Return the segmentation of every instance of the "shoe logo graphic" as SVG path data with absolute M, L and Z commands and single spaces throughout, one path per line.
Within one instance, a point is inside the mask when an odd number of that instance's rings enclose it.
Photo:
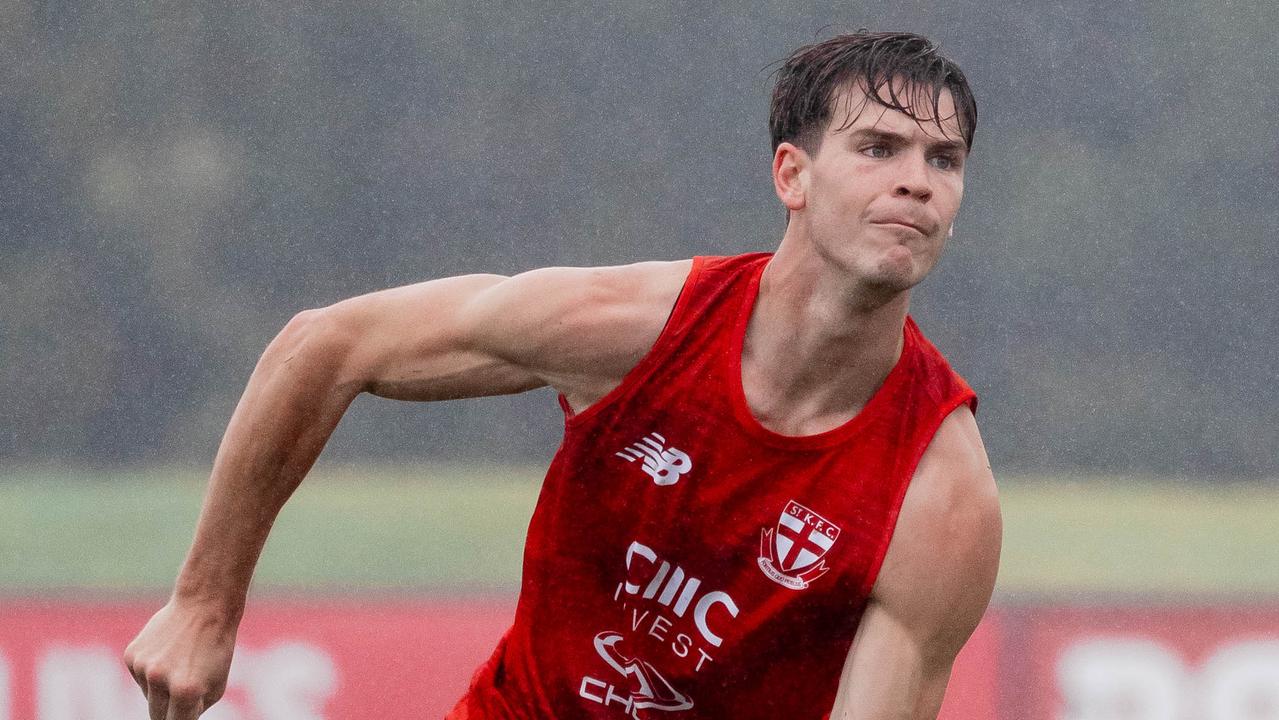
M 757 560 L 760 569 L 769 579 L 793 590 L 806 589 L 810 583 L 825 574 L 829 570 L 823 558 L 834 544 L 840 533 L 840 528 L 792 499 L 781 513 L 775 528 L 764 528 L 761 533 L 760 554 Z
M 654 432 L 614 455 L 629 462 L 642 461 L 642 467 L 658 486 L 672 486 L 684 475 L 691 471 L 693 464 L 689 455 L 673 447 L 664 447 L 667 441 L 662 435 Z
M 619 652 L 616 646 L 623 636 L 618 632 L 606 631 L 595 635 L 594 647 L 602 659 L 618 673 L 631 679 L 633 688 L 626 703 L 628 711 L 635 720 L 641 720 L 639 710 L 646 709 L 673 712 L 693 708 L 693 699 L 674 688 L 653 665 L 642 659 L 626 657 Z

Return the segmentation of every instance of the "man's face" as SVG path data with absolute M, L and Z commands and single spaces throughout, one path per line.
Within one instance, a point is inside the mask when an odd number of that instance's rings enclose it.
M 834 112 L 816 152 L 797 159 L 802 190 L 801 208 L 792 207 L 793 221 L 801 222 L 820 256 L 851 273 L 862 286 L 880 293 L 896 293 L 914 286 L 928 274 L 939 258 L 962 198 L 966 150 L 950 92 L 943 90 L 938 105 L 942 121 L 940 129 L 932 119 L 932 107 L 911 108 L 920 121 L 868 99 L 864 91 L 855 88 L 837 99 Z M 901 88 L 898 97 L 912 97 L 911 88 Z

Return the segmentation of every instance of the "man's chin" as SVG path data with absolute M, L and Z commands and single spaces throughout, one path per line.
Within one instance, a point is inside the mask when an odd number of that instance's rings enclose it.
M 864 279 L 863 286 L 879 297 L 890 298 L 913 288 L 919 282 L 914 277 L 889 274 L 883 274 Z
M 874 295 L 886 300 L 909 290 L 922 281 L 927 273 L 921 271 L 911 258 L 902 259 L 894 257 L 894 261 L 882 262 L 871 272 L 862 277 L 860 284 Z
M 864 294 L 884 300 L 910 289 L 921 281 L 927 272 L 921 272 L 913 253 L 901 246 L 897 246 L 867 263 L 868 258 L 858 258 L 836 259 L 836 263 L 841 266 L 854 286 L 862 290 Z
M 877 264 L 873 272 L 868 273 L 867 280 L 879 286 L 886 288 L 893 288 L 898 292 L 910 289 L 924 277 L 915 261 L 915 256 L 906 248 L 897 246 L 884 255 Z

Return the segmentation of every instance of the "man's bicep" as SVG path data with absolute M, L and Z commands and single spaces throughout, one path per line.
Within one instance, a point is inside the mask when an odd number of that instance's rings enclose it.
M 497 287 L 511 279 L 496 275 L 468 275 L 439 279 L 375 292 L 343 301 L 320 311 L 335 340 L 333 344 L 343 348 L 347 376 L 363 390 L 380 396 L 406 400 L 436 400 L 517 392 L 546 384 L 526 369 L 494 354 L 479 342 L 474 306 Z
M 960 406 L 944 421 L 925 452 L 905 496 L 895 531 L 873 593 L 876 599 L 917 624 L 936 652 L 953 657 L 967 640 L 985 612 L 995 584 L 1002 542 L 1002 522 L 997 489 L 974 417 L 967 406 Z
M 434 400 L 512 393 L 552 384 L 562 391 L 592 384 L 604 387 L 622 376 L 660 331 L 661 309 L 648 306 L 655 289 L 658 304 L 668 278 L 680 279 L 658 263 L 646 263 L 618 268 L 544 268 L 509 277 L 494 275 L 469 275 L 430 281 L 354 298 L 326 309 L 350 339 L 353 372 L 360 373 L 364 388 L 377 395 L 407 400 Z

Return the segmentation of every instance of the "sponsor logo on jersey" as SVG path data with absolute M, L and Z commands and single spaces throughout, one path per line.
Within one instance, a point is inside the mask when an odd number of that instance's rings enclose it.
M 824 557 L 838 539 L 841 529 L 797 501 L 790 500 L 780 514 L 775 527 L 762 529 L 758 565 L 765 576 L 783 586 L 793 590 L 803 590 L 828 571 Z
M 711 654 L 724 645 L 739 611 L 738 605 L 729 593 L 708 586 L 679 565 L 660 557 L 655 550 L 636 540 L 626 549 L 624 577 L 617 584 L 612 599 L 622 610 L 634 637 L 641 637 L 660 653 L 663 667 L 674 667 L 681 673 L 699 673 L 716 659 Z
M 659 486 L 673 485 L 684 475 L 691 471 L 693 463 L 689 455 L 675 447 L 665 447 L 667 440 L 655 431 L 635 443 L 616 453 L 617 457 L 632 463 L 641 460 L 641 467 L 652 479 Z
M 683 618 L 691 607 L 694 625 L 704 641 L 715 647 L 721 646 L 724 639 L 711 628 L 710 619 L 712 609 L 721 620 L 725 614 L 730 620 L 739 614 L 738 605 L 727 592 L 702 587 L 702 579 L 686 574 L 683 568 L 659 557 L 653 549 L 635 540 L 628 548 L 625 556 L 626 580 L 619 584 L 614 594 L 615 601 L 626 595 L 654 601 L 659 605 L 670 608 L 677 618 Z
M 629 689 L 620 688 L 607 681 L 588 676 L 583 676 L 579 691 L 579 697 L 605 706 L 616 705 L 636 720 L 644 720 L 640 714 L 641 709 L 669 712 L 685 711 L 693 707 L 692 698 L 678 690 L 649 662 L 639 657 L 627 657 L 617 647 L 623 638 L 622 634 L 612 631 L 604 631 L 594 637 L 594 646 L 599 656 L 624 679 L 629 679 Z

